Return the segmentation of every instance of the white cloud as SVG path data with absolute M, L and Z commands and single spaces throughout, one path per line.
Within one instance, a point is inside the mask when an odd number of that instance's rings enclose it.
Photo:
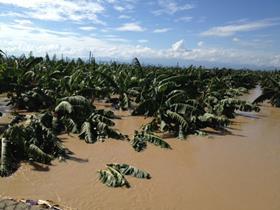
M 117 18 L 122 19 L 130 19 L 131 17 L 127 15 L 121 15 Z
M 121 60 L 124 59 L 130 59 L 136 56 L 142 59 L 158 59 L 184 61 L 211 61 L 217 63 L 222 62 L 226 63 L 263 66 L 271 66 L 280 67 L 280 54 L 274 53 L 270 53 L 248 49 L 244 50 L 236 49 L 214 48 L 201 48 L 187 49 L 184 45 L 184 40 L 180 40 L 171 45 L 170 48 L 154 49 L 146 46 L 138 45 L 134 45 L 129 42 L 127 42 L 123 39 L 112 34 L 106 37 L 98 38 L 80 34 L 62 31 L 54 31 L 34 26 L 35 25 L 30 26 L 14 24 L 10 24 L 0 23 L 0 31 L 1 49 L 11 55 L 12 54 L 18 55 L 22 53 L 27 53 L 31 51 L 36 55 L 43 55 L 47 52 L 50 54 L 64 55 L 70 57 L 83 57 L 87 56 L 90 50 L 96 58 L 104 58 Z M 147 41 L 137 41 L 140 43 L 144 43 Z
M 197 44 L 198 47 L 202 47 L 204 44 L 204 42 L 203 41 L 199 41 Z
M 180 11 L 184 11 L 192 9 L 196 6 L 192 5 L 194 4 L 190 4 L 186 3 L 182 5 L 180 5 L 174 0 L 158 0 L 158 4 L 160 8 L 159 10 L 153 11 L 153 14 L 158 15 L 167 14 L 172 15 Z
M 33 24 L 30 20 L 20 19 L 22 20 L 16 19 L 17 20 L 13 21 L 17 23 L 17 25 L 22 26 L 32 26 Z
M 106 2 L 110 4 L 111 4 L 112 8 L 113 8 L 117 11 L 122 13 L 123 12 L 130 12 L 135 8 L 135 4 L 136 4 L 138 0 L 121 0 L 123 1 L 117 0 L 97 0 L 97 2 L 102 3 Z
M 124 7 L 116 5 L 115 7 L 114 5 L 114 9 L 120 12 L 122 12 L 126 9 Z
M 78 28 L 84 31 L 91 31 L 97 29 L 95 27 L 89 26 L 82 26 Z
M 25 15 L 20 13 L 14 12 L 0 12 L 0 17 L 16 17 L 25 18 L 29 18 Z
M 131 42 L 127 39 L 125 39 L 113 34 L 105 34 L 107 35 L 103 35 L 102 38 L 105 40 L 109 41 L 122 43 L 126 43 Z
M 184 40 L 180 40 L 178 41 L 173 44 L 172 43 L 171 49 L 174 51 L 185 51 L 186 49 L 184 45 Z
M 217 48 L 195 48 L 191 50 L 187 50 L 184 45 L 184 40 L 179 40 L 172 45 L 170 49 L 162 51 L 164 56 L 169 59 L 170 57 L 183 60 L 205 61 L 212 62 L 216 62 L 218 63 L 222 61 L 222 63 L 234 64 L 243 65 L 266 66 L 275 67 L 280 68 L 280 54 L 276 54 L 263 52 L 257 52 L 253 50 L 248 50 Z
M 117 37 L 113 37 L 111 38 L 106 38 L 106 40 L 114 42 L 125 43 L 131 42 L 129 40 Z
M 176 19 L 175 18 L 175 22 L 189 22 L 194 18 L 190 16 L 183 16 L 185 17 L 180 17 Z
M 244 23 L 244 22 L 228 25 L 223 26 L 219 26 L 211 28 L 208 30 L 201 33 L 202 36 L 218 36 L 223 37 L 228 36 L 232 36 L 239 32 L 245 32 L 252 31 L 264 28 L 270 27 L 275 25 L 279 25 L 278 19 L 265 19 L 261 20 L 252 22 L 248 22 Z
M 163 33 L 167 32 L 171 30 L 170 28 L 160 28 L 156 29 L 152 32 L 157 33 Z
M 235 37 L 232 39 L 232 41 L 237 42 L 241 41 L 240 40 L 239 38 Z
M 116 29 L 116 30 L 120 31 L 124 31 L 137 32 L 142 32 L 146 30 L 146 29 L 137 23 L 126 23 L 124 24 Z
M 272 48 L 274 44 L 275 44 L 273 40 L 272 40 L 267 37 L 259 39 L 260 38 L 256 39 L 257 38 L 253 39 L 248 38 L 246 39 L 242 39 L 235 37 L 231 40 L 239 47 L 241 47 L 245 49 L 257 50 L 270 49 Z
M 15 0 L 11 1 L 5 0 L 0 0 L 0 4 L 12 5 L 17 7 L 22 8 L 21 14 L 35 19 L 46 20 L 59 21 L 68 20 L 77 21 L 86 20 L 90 20 L 96 23 L 106 24 L 100 20 L 97 15 L 104 12 L 105 8 L 101 4 L 97 2 L 93 2 L 85 0 L 76 1 L 64 0 L 57 1 L 49 0 Z

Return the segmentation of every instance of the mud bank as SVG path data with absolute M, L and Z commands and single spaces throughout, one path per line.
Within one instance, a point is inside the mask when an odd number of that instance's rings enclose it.
M 280 209 L 280 139 L 279 135 L 280 123 L 280 109 L 273 108 L 268 105 L 264 105 L 261 112 L 243 116 L 243 112 L 234 121 L 229 130 L 233 133 L 229 135 L 211 134 L 207 137 L 190 136 L 187 140 L 183 141 L 171 138 L 166 140 L 172 146 L 172 150 L 166 150 L 150 145 L 144 152 L 138 153 L 134 151 L 129 143 L 124 141 L 108 140 L 91 145 L 81 141 L 75 136 L 62 135 L 61 137 L 64 143 L 74 154 L 71 159 L 64 162 L 54 161 L 51 166 L 23 164 L 16 173 L 7 178 L 0 178 L 0 195 L 10 196 L 18 198 L 48 199 L 80 210 L 104 209 L 108 210 L 120 209 L 124 210 L 136 209 L 147 210 L 151 209 L 206 210 L 265 210 Z M 112 189 L 101 184 L 98 180 L 96 171 L 104 167 L 106 163 L 112 162 L 127 163 L 146 170 L 152 174 L 152 180 L 127 179 L 131 185 L 131 189 Z M 130 135 L 143 124 L 151 120 L 140 117 L 129 116 L 128 112 L 117 112 L 123 118 L 116 121 L 118 129 L 125 134 Z M 254 98 L 259 91 L 255 89 L 248 94 L 248 99 Z

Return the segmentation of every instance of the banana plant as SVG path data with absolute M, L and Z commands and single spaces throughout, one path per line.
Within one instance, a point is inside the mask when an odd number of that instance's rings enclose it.
M 19 109 L 25 109 L 29 111 L 37 111 L 43 109 L 50 108 L 54 105 L 55 101 L 54 95 L 53 91 L 41 89 L 37 87 L 25 92 L 13 94 L 14 93 L 9 94 L 10 102 L 7 104 Z
M 171 149 L 171 146 L 161 138 L 160 137 L 149 132 L 141 131 L 142 132 L 135 131 L 135 133 L 133 139 L 131 143 L 134 150 L 138 152 L 145 150 L 147 146 L 147 142 L 148 142 L 156 146 L 158 146 L 162 148 Z
M 114 163 L 110 164 L 106 164 L 107 168 L 98 171 L 99 176 L 99 180 L 104 184 L 105 184 L 110 187 L 125 187 L 129 189 L 130 185 L 125 176 L 132 176 L 137 178 L 146 179 L 150 179 L 151 177 L 149 173 L 143 170 L 137 168 L 133 166 L 126 164 L 121 164 Z
M 26 123 L 21 125 L 17 124 L 11 125 L 6 129 L 2 135 L 1 148 L 1 159 L 0 176 L 7 176 L 14 172 L 18 168 L 20 161 L 34 161 L 46 164 L 48 164 L 55 158 L 68 158 L 68 153 L 67 149 L 63 147 L 62 143 L 52 131 L 43 125 L 39 118 L 32 116 Z
M 126 110 L 132 107 L 133 98 L 138 97 L 141 89 L 139 85 L 143 82 L 143 77 L 142 67 L 137 59 L 138 62 L 135 61 L 135 68 L 128 69 L 127 66 L 120 64 L 113 63 L 110 68 L 106 68 L 97 72 L 102 84 L 110 89 L 113 96 L 118 97 L 114 105 L 117 108 L 121 108 L 122 110 Z
M 106 138 L 124 139 L 124 137 L 121 133 L 117 131 L 112 128 L 115 124 L 112 120 L 118 118 L 112 111 L 101 110 L 97 110 L 85 97 L 81 96 L 69 96 L 61 99 L 59 104 L 55 108 L 55 119 L 64 125 L 65 129 L 70 132 L 79 133 L 79 137 L 85 140 L 86 143 L 94 143 L 98 140 L 102 140 Z
M 253 103 L 260 103 L 266 101 L 264 100 L 269 100 L 272 105 L 276 107 L 280 107 L 280 81 L 279 77 L 278 80 L 271 77 L 268 77 L 264 83 L 263 92 L 260 96 L 255 99 Z

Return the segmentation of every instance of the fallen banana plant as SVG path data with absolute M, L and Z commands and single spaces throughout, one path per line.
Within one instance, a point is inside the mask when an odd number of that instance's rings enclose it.
M 104 184 L 105 184 L 110 187 L 124 187 L 124 186 L 129 189 L 130 185 L 125 176 L 128 175 L 138 178 L 146 179 L 150 179 L 151 177 L 149 173 L 145 171 L 129 165 L 127 164 L 118 164 L 112 163 L 114 164 L 107 164 L 107 168 L 98 171 L 99 175 L 99 180 Z
M 111 167 L 118 171 L 122 174 L 124 175 L 128 175 L 133 176 L 137 178 L 141 178 L 150 179 L 151 177 L 149 173 L 145 171 L 139 169 L 133 166 L 126 164 L 107 164 L 108 167 Z
M 135 131 L 134 137 L 131 144 L 135 151 L 139 152 L 145 150 L 147 146 L 147 143 L 145 142 L 148 142 L 155 145 L 155 146 L 159 146 L 162 148 L 171 149 L 171 147 L 169 144 L 159 137 L 153 134 L 144 131 L 138 132 L 139 131 Z

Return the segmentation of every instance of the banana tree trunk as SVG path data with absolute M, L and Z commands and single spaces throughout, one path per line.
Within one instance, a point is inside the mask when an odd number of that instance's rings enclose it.
M 1 158 L 0 173 L 1 176 L 5 176 L 6 175 L 8 171 L 7 156 L 7 146 L 8 140 L 6 138 L 2 138 L 1 151 Z

